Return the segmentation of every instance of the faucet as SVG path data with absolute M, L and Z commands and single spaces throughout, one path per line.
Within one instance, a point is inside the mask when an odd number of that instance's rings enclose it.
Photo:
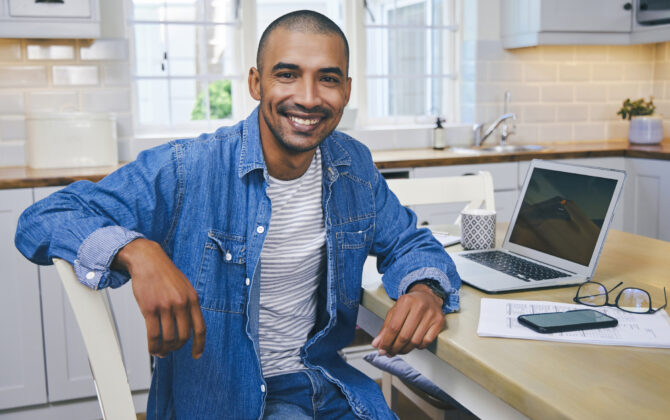
M 516 115 L 513 113 L 505 113 L 494 122 L 490 125 L 486 131 L 482 133 L 483 129 L 483 124 L 481 123 L 476 124 L 473 126 L 474 136 L 474 146 L 481 146 L 484 142 L 496 129 L 499 125 L 508 119 L 516 120 Z M 509 134 L 512 134 L 506 129 L 506 125 L 501 134 L 501 145 L 504 145 Z

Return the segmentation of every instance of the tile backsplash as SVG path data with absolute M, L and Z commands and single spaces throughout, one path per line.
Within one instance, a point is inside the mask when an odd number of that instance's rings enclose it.
M 131 103 L 129 53 L 128 41 L 124 39 L 66 40 L 0 39 L 0 166 L 25 165 L 24 142 L 26 137 L 25 118 L 29 113 L 78 111 L 83 112 L 111 112 L 117 115 L 117 132 L 121 159 L 129 159 L 129 145 L 133 136 L 131 113 Z
M 462 50 L 461 117 L 463 122 L 491 122 L 503 113 L 503 93 L 508 90 L 511 94 L 510 111 L 517 115 L 516 132 L 509 140 L 526 143 L 564 141 L 568 142 L 609 139 L 626 139 L 628 126 L 616 113 L 625 98 L 653 97 L 658 113 L 664 115 L 664 132 L 670 135 L 670 42 L 654 44 L 623 46 L 544 46 L 505 50 L 499 40 L 464 41 Z

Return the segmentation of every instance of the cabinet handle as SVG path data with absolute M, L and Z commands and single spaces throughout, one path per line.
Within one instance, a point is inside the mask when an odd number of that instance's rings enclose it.
M 64 0 L 35 0 L 35 3 L 49 3 L 64 4 Z
M 626 10 L 630 10 L 632 9 L 632 5 L 629 1 L 628 3 L 625 3 L 623 7 L 625 11 Z

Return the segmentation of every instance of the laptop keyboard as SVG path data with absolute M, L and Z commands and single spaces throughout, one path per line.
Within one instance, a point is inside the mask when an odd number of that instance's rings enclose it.
M 528 282 L 532 280 L 544 280 L 565 277 L 569 275 L 547 267 L 515 256 L 501 251 L 488 251 L 476 253 L 462 254 L 461 256 L 469 259 L 486 266 Z

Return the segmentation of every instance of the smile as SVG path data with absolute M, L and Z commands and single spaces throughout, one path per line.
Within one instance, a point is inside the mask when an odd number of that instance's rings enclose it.
M 308 126 L 312 126 L 318 123 L 320 120 L 319 118 L 313 119 L 305 119 L 293 116 L 288 116 L 289 119 L 297 124 Z

